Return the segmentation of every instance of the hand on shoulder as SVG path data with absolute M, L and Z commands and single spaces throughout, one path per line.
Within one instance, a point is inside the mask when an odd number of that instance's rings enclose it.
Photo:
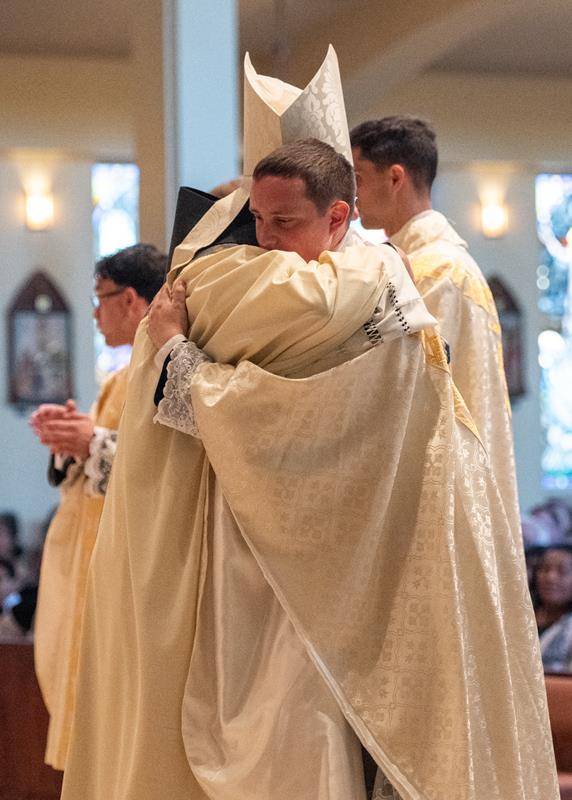
M 186 283 L 180 279 L 174 282 L 172 289 L 166 283 L 157 294 L 151 304 L 148 311 L 148 332 L 153 343 L 158 351 L 169 339 L 178 334 L 187 335 L 189 323 L 186 305 Z

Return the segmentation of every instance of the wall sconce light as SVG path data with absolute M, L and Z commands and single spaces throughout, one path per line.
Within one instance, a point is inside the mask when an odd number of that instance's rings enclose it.
M 46 192 L 44 193 L 34 193 L 26 194 L 26 225 L 29 230 L 36 231 L 43 231 L 51 229 L 54 223 L 54 200 L 52 194 Z
M 497 238 L 502 236 L 506 233 L 508 226 L 508 210 L 505 204 L 500 201 L 487 201 L 481 203 L 481 230 L 485 237 L 490 238 Z

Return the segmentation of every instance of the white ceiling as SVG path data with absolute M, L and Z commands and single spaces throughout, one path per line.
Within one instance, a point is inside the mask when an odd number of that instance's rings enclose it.
M 131 22 L 134 4 L 133 0 L 0 0 L 0 53 L 52 56 L 57 55 L 120 57 L 128 55 L 130 46 Z
M 297 36 L 305 30 L 320 24 L 327 28 L 338 11 L 353 7 L 357 16 L 363 4 L 363 0 L 239 0 L 239 16 L 241 48 L 265 56 L 271 55 L 276 51 L 278 42 L 282 42 L 293 49 Z M 335 38 L 335 30 L 332 30 L 332 38 Z
M 524 74 L 543 76 L 572 76 L 572 0 L 546 0 L 535 5 L 534 14 L 527 17 L 513 17 L 497 24 L 494 28 L 467 39 L 459 46 L 454 47 L 431 66 L 435 69 L 453 71 Z
M 116 57 L 129 56 L 132 17 L 137 7 L 136 0 L 0 0 L 0 53 Z M 431 66 L 434 70 L 467 71 L 572 76 L 572 0 L 543 0 L 531 3 L 535 11 L 527 17 L 511 18 L 451 49 Z M 276 44 L 281 42 L 292 47 L 299 32 L 323 20 L 326 26 L 338 11 L 351 5 L 359 15 L 361 0 L 239 0 L 241 50 L 249 49 L 253 54 L 267 57 L 276 52 Z M 372 25 L 381 24 L 379 19 L 372 19 Z M 335 27 L 331 35 L 335 41 Z

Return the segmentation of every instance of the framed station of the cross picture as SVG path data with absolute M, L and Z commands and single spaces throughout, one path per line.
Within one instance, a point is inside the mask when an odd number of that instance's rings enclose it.
M 26 408 L 45 403 L 63 403 L 73 395 L 71 344 L 71 314 L 63 295 L 45 273 L 38 271 L 33 274 L 18 291 L 8 311 L 8 401 L 17 406 Z

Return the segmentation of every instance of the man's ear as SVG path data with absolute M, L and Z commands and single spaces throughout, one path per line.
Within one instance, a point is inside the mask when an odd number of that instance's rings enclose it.
M 389 169 L 389 175 L 393 189 L 398 190 L 402 187 L 405 181 L 406 175 L 405 168 L 400 164 L 393 164 Z
M 129 286 L 125 288 L 123 295 L 125 299 L 125 304 L 129 307 L 133 307 L 139 297 L 138 293 L 137 293 L 133 287 Z
M 350 221 L 350 208 L 347 202 L 340 200 L 336 200 L 332 205 L 329 212 L 330 216 L 330 234 L 335 235 L 342 230 L 345 233 Z

